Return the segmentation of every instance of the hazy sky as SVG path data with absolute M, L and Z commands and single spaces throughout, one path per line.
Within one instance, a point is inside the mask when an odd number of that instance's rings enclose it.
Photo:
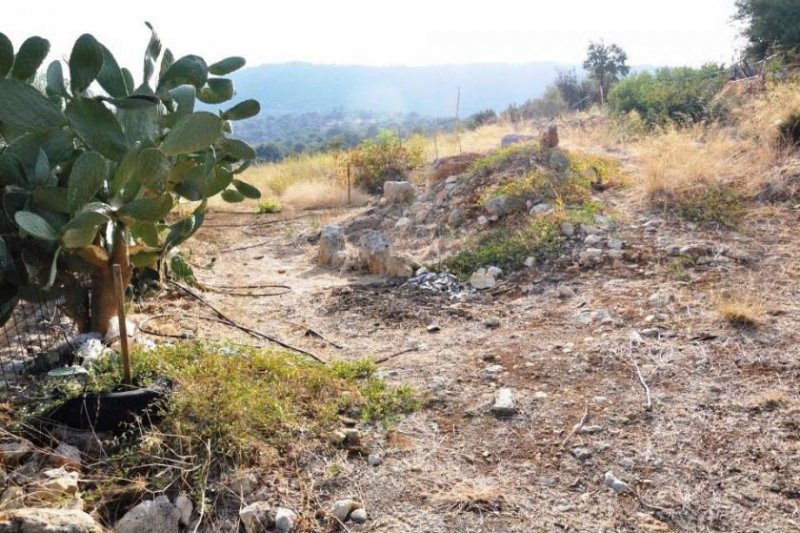
M 620 44 L 628 53 L 630 64 L 667 65 L 698 65 L 707 61 L 730 62 L 737 44 L 737 30 L 731 22 L 734 0 L 537 0 L 517 1 L 419 0 L 367 1 L 341 0 L 227 1 L 206 3 L 221 8 L 213 11 L 200 2 L 138 0 L 134 2 L 83 0 L 79 2 L 33 0 L 3 11 L 0 30 L 11 38 L 16 48 L 29 35 L 39 35 L 52 41 L 53 56 L 66 56 L 78 35 L 89 31 L 113 51 L 120 63 L 138 73 L 149 33 L 142 21 L 152 21 L 163 41 L 178 56 L 193 52 L 213 61 L 229 55 L 245 55 L 249 65 L 297 60 L 319 63 L 387 65 L 419 65 L 479 62 L 514 62 L 550 61 L 581 63 L 589 40 L 603 40 Z

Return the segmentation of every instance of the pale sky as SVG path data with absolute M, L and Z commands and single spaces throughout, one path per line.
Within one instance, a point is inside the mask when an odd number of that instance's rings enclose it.
M 132 2 L 82 0 L 77 2 L 29 0 L 4 11 L 0 23 L 0 30 L 10 37 L 16 48 L 30 35 L 39 35 L 51 41 L 53 57 L 67 57 L 74 41 L 81 33 L 92 33 L 116 55 L 118 62 L 140 76 L 142 56 L 149 34 L 143 22 L 148 19 L 154 25 L 165 46 L 170 47 L 177 57 L 193 52 L 212 62 L 230 55 L 244 55 L 250 66 L 295 60 L 331 64 L 402 65 L 457 64 L 475 62 L 522 63 L 540 61 L 582 63 L 589 40 L 603 40 L 620 44 L 629 54 L 629 65 L 698 65 L 710 61 L 730 63 L 739 42 L 732 20 L 734 0 L 529 0 L 525 1 L 411 0 L 313 0 L 193 2 L 139 0 Z M 219 6 L 213 10 L 203 5 Z

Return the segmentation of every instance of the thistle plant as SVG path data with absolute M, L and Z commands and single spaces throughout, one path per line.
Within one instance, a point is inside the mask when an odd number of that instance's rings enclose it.
M 228 203 L 261 196 L 258 190 L 237 178 L 256 157 L 252 147 L 232 136 L 232 122 L 252 117 L 261 110 L 258 102 L 250 99 L 214 112 L 197 109 L 197 101 L 214 107 L 229 101 L 235 96 L 233 82 L 225 76 L 245 65 L 242 57 L 230 57 L 209 65 L 196 54 L 175 58 L 148 24 L 152 34 L 145 52 L 141 83 L 136 84 L 130 70 L 120 67 L 111 52 L 88 33 L 78 37 L 66 63 L 57 59 L 41 70 L 51 45 L 41 37 L 27 38 L 15 52 L 12 42 L 0 32 L 0 291 L 0 323 L 5 322 L 20 298 L 66 296 L 67 310 L 82 330 L 105 332 L 116 308 L 111 265 L 120 264 L 126 286 L 136 267 L 157 267 L 171 249 L 192 236 L 203 223 L 208 199 L 219 194 Z M 191 201 L 195 209 L 181 215 L 175 206 Z

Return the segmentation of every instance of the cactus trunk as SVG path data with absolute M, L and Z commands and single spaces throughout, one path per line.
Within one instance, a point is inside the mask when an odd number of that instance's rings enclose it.
M 113 249 L 107 265 L 92 276 L 91 300 L 92 304 L 91 315 L 91 331 L 97 332 L 104 335 L 108 332 L 111 321 L 116 317 L 118 304 L 113 277 L 112 265 L 119 264 L 122 270 L 122 286 L 127 287 L 131 281 L 132 272 L 129 255 L 128 244 L 124 234 L 125 230 L 117 225 L 114 231 L 114 238 Z

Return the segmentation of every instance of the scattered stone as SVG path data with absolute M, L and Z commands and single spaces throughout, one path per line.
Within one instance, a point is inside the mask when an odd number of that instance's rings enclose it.
M 143 501 L 125 514 L 115 527 L 115 533 L 140 533 L 144 531 L 150 531 L 162 533 L 178 533 L 179 529 L 180 512 L 169 500 L 167 496 L 162 495 L 153 500 Z M 253 533 L 249 529 L 247 533 Z
M 387 269 L 387 261 L 391 255 L 392 247 L 392 241 L 387 235 L 380 231 L 374 230 L 368 230 L 359 239 L 359 245 L 366 260 L 367 267 L 370 273 L 378 275 L 384 274 Z
M 481 268 L 474 272 L 470 278 L 470 283 L 475 289 L 480 290 L 484 290 L 492 288 L 496 285 L 496 281 L 495 277 L 487 273 L 486 269 Z
M 552 124 L 541 130 L 539 137 L 540 142 L 542 147 L 547 148 L 554 148 L 558 147 L 559 143 L 558 127 L 554 124 Z
M 592 234 L 587 236 L 584 240 L 584 244 L 588 246 L 595 246 L 604 240 L 598 235 L 596 234 Z
M 362 508 L 359 508 L 352 511 L 349 517 L 350 520 L 355 523 L 360 524 L 367 523 L 368 517 L 366 510 Z
M 478 217 L 477 221 L 479 226 L 486 226 L 489 222 L 488 218 L 482 215 Z
M 329 510 L 330 515 L 340 522 L 344 523 L 353 511 L 358 508 L 358 504 L 352 499 L 342 499 L 334 503 Z
M 426 328 L 429 333 L 433 333 L 438 332 L 441 330 L 440 326 L 437 324 L 430 324 Z
M 275 514 L 272 510 L 269 502 L 263 501 L 259 501 L 250 504 L 240 510 L 239 515 L 240 520 L 244 527 L 246 533 L 260 533 L 267 531 L 275 525 Z M 144 529 L 140 531 L 149 531 L 149 529 Z
M 336 225 L 327 225 L 321 231 L 317 259 L 320 264 L 325 265 L 331 264 L 335 255 L 339 252 L 343 252 L 345 247 L 345 237 L 340 226 Z
M 412 221 L 410 218 L 406 217 L 401 217 L 396 221 L 394 225 L 395 229 L 403 230 L 404 229 L 408 228 L 412 225 Z
M 610 249 L 607 253 L 609 257 L 615 260 L 619 260 L 623 259 L 625 254 L 622 250 L 614 249 Z
M 97 339 L 93 338 L 88 340 L 77 348 L 75 352 L 75 357 L 81 362 L 81 366 L 86 369 L 90 369 L 102 360 L 107 357 L 110 352 L 104 343 Z M 118 324 L 118 319 L 113 322 L 118 327 L 116 332 L 109 330 L 109 334 L 111 339 L 119 337 Z M 132 334 L 129 328 L 127 331 L 130 337 Z
M 594 451 L 597 453 L 602 453 L 610 449 L 611 445 L 609 443 L 603 442 L 599 442 L 601 443 L 597 443 L 594 447 Z
M 628 484 L 618 479 L 611 471 L 605 473 L 604 478 L 604 484 L 609 487 L 613 489 L 615 493 L 620 494 L 628 491 L 629 489 Z
M 447 382 L 443 378 L 437 377 L 431 377 L 427 382 L 427 387 L 431 390 L 435 391 L 439 390 L 443 390 L 447 387 Z
M 635 464 L 635 462 L 632 458 L 626 457 L 621 457 L 617 462 L 618 465 L 624 468 L 629 470 L 634 468 Z
M 557 289 L 557 293 L 559 298 L 566 299 L 572 298 L 572 297 L 576 296 L 576 292 L 573 289 L 566 285 L 559 285 Z
M 495 380 L 504 370 L 504 366 L 495 364 L 497 365 L 492 365 L 484 369 L 481 374 L 481 379 L 486 380 Z
M 572 237 L 575 233 L 575 228 L 574 224 L 567 222 L 562 222 L 560 225 L 561 234 L 567 237 Z
M 676 297 L 672 293 L 664 291 L 659 291 L 649 296 L 648 301 L 649 305 L 653 307 L 665 307 L 674 301 Z
M 464 214 L 462 209 L 456 207 L 449 213 L 447 221 L 448 225 L 455 228 L 460 226 L 463 222 L 464 218 Z
M 524 266 L 530 268 L 534 267 L 536 263 L 536 258 L 531 256 L 528 256 L 524 261 Z
M 181 493 L 176 497 L 174 505 L 179 513 L 179 523 L 184 526 L 189 526 L 193 511 L 193 504 L 191 499 L 184 493 Z
M 529 214 L 535 216 L 548 214 L 554 212 L 554 205 L 547 203 L 540 203 L 533 206 L 530 210 Z
M 36 483 L 34 493 L 31 495 L 33 499 L 39 502 L 50 502 L 78 494 L 78 484 L 79 474 L 76 472 L 68 471 L 63 467 L 58 468 L 46 470 L 42 473 L 44 478 Z
M 344 267 L 348 263 L 349 255 L 346 250 L 342 250 L 335 253 L 330 261 L 330 265 L 335 268 L 340 269 Z
M 575 505 L 565 500 L 560 500 L 555 504 L 554 508 L 556 511 L 562 513 L 574 511 L 577 507 Z
M 361 435 L 360 431 L 356 428 L 346 428 L 344 431 L 345 439 L 345 443 L 351 445 L 355 445 L 359 444 L 361 439 Z
M 514 144 L 530 142 L 536 139 L 533 135 L 511 134 L 507 134 L 501 138 L 501 148 L 505 148 Z
M 90 515 L 80 510 L 72 509 L 24 508 L 10 511 L 0 514 L 0 532 L 39 533 L 101 533 L 105 531 Z M 149 527 L 145 527 L 137 531 L 158 531 Z
M 484 208 L 489 215 L 490 216 L 502 217 L 513 211 L 514 203 L 510 197 L 506 195 L 499 195 L 485 203 Z
M 588 257 L 598 258 L 602 256 L 603 254 L 603 250 L 598 248 L 590 247 L 584 250 L 581 255 L 584 255 Z
M 275 529 L 282 533 L 288 533 L 294 529 L 294 523 L 297 517 L 295 512 L 286 508 L 277 508 L 275 515 Z
M 415 273 L 415 276 L 421 276 L 429 273 L 428 269 L 426 267 L 422 266 L 417 269 Z
M 410 285 L 416 286 L 423 290 L 448 294 L 451 299 L 459 299 L 475 291 L 473 288 L 463 283 L 457 278 L 451 274 L 445 273 L 423 273 L 407 280 L 403 286 Z
M 407 181 L 386 181 L 383 187 L 384 197 L 388 203 L 393 204 L 410 202 L 414 199 L 415 191 L 413 184 Z
M 623 248 L 623 243 L 621 240 L 612 238 L 608 240 L 608 247 L 612 250 L 622 250 Z
M 608 401 L 607 397 L 603 396 L 596 396 L 594 397 L 593 398 L 593 402 L 596 403 L 600 404 L 605 403 Z
M 59 443 L 53 452 L 48 458 L 48 463 L 55 466 L 61 466 L 73 470 L 81 470 L 81 456 L 80 451 L 77 447 L 64 443 Z
M 20 463 L 26 456 L 34 451 L 34 447 L 32 443 L 24 439 L 20 439 L 12 442 L 0 443 L 0 464 L 9 465 L 15 465 Z
M 628 338 L 632 345 L 639 345 L 644 344 L 644 340 L 642 336 L 638 331 L 634 330 L 633 330 L 629 332 Z
M 246 497 L 253 493 L 256 489 L 258 484 L 258 476 L 253 472 L 248 470 L 244 470 L 235 473 L 228 482 L 228 488 L 240 497 Z
M 604 309 L 598 310 L 588 310 L 582 311 L 572 317 L 572 321 L 580 325 L 589 325 L 598 321 L 601 324 L 612 324 L 614 321 L 613 317 L 610 312 Z
M 601 432 L 605 429 L 601 426 L 595 425 L 591 425 L 589 426 L 584 426 L 578 431 L 582 434 L 596 434 Z
M 383 462 L 383 458 L 381 454 L 379 453 L 373 453 L 368 456 L 367 462 L 369 466 L 375 467 L 380 466 Z
M 486 327 L 490 329 L 495 329 L 500 328 L 501 324 L 500 320 L 494 317 L 490 318 L 488 318 L 482 321 L 482 324 Z
M 496 416 L 501 417 L 510 416 L 517 412 L 514 404 L 513 391 L 509 388 L 504 388 L 499 390 L 492 409 L 492 413 Z
M 503 270 L 495 266 L 491 266 L 487 268 L 486 273 L 491 276 L 495 278 L 500 278 L 503 274 Z
M 575 447 L 570 450 L 570 452 L 577 461 L 583 461 L 587 460 L 592 457 L 593 453 L 590 449 L 582 447 Z
M 344 432 L 339 430 L 336 430 L 331 433 L 330 438 L 331 443 L 335 445 L 339 445 L 344 443 L 347 437 Z
M 548 398 L 548 394 L 546 392 L 542 391 L 538 391 L 534 393 L 533 398 L 536 400 L 540 401 L 545 400 Z

